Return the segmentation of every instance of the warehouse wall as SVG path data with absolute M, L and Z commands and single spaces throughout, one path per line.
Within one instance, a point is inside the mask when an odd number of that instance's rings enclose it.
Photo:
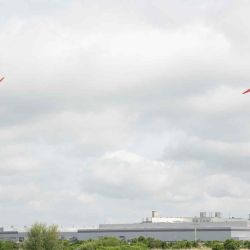
M 130 239 L 136 238 L 140 236 L 148 237 L 152 237 L 158 239 L 167 241 L 186 240 L 195 240 L 195 232 L 193 228 L 188 229 L 154 229 L 148 230 L 150 229 L 138 230 L 79 230 L 79 234 L 78 237 L 80 240 L 84 240 L 92 238 L 109 237 L 111 236 L 119 238 Z M 196 234 L 196 239 L 205 241 L 206 240 L 225 240 L 231 238 L 231 232 L 230 228 L 226 228 L 222 229 L 197 229 Z

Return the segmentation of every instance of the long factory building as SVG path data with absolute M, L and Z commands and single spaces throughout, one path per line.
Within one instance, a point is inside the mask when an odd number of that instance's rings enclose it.
M 250 216 L 248 219 L 238 218 L 222 218 L 221 213 L 219 212 L 212 213 L 200 212 L 200 215 L 196 217 L 161 217 L 158 212 L 153 211 L 151 217 L 146 219 L 139 223 L 121 224 L 100 224 L 98 229 L 80 229 L 73 231 L 64 231 L 60 232 L 61 239 L 74 240 L 80 240 L 95 239 L 103 237 L 115 237 L 126 240 L 136 238 L 140 236 L 151 237 L 165 241 L 192 240 L 198 240 L 203 241 L 216 240 L 223 241 L 227 239 L 250 240 Z M 27 235 L 27 232 L 15 231 L 6 231 L 2 228 L 0 228 L 0 240 L 4 240 L 23 241 Z

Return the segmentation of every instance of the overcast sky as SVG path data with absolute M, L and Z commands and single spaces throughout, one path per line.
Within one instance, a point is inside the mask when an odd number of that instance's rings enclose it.
M 13 224 L 19 228 L 37 221 L 70 227 L 74 225 L 80 227 L 96 226 L 100 223 L 140 222 L 143 217 L 150 216 L 151 210 L 157 210 L 164 216 L 195 216 L 200 211 L 220 211 L 225 215 L 248 217 L 250 202 L 250 95 L 241 95 L 242 91 L 250 87 L 250 0 L 55 0 L 0 0 L 0 74 L 7 77 L 0 87 L 0 203 L 1 225 L 8 227 Z

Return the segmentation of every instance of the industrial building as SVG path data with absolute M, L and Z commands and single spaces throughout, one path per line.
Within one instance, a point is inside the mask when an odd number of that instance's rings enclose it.
M 75 239 L 80 240 L 94 239 L 102 237 L 115 237 L 126 240 L 136 238 L 140 236 L 151 237 L 165 241 L 191 240 L 200 241 L 218 240 L 223 241 L 227 239 L 250 240 L 250 219 L 234 218 L 223 218 L 220 212 L 211 213 L 203 212 L 202 211 L 198 217 L 161 217 L 158 212 L 153 211 L 151 217 L 146 219 L 139 223 L 123 224 L 100 224 L 98 229 L 79 229 L 71 232 L 67 231 L 60 232 L 61 238 L 71 240 Z M 23 241 L 27 234 L 26 232 L 12 231 L 6 231 L 0 228 L 0 239 L 5 240 Z

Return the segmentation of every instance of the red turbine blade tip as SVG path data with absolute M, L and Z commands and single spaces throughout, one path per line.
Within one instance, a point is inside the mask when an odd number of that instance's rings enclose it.
M 250 89 L 247 90 L 242 93 L 243 94 L 245 94 L 250 92 Z

